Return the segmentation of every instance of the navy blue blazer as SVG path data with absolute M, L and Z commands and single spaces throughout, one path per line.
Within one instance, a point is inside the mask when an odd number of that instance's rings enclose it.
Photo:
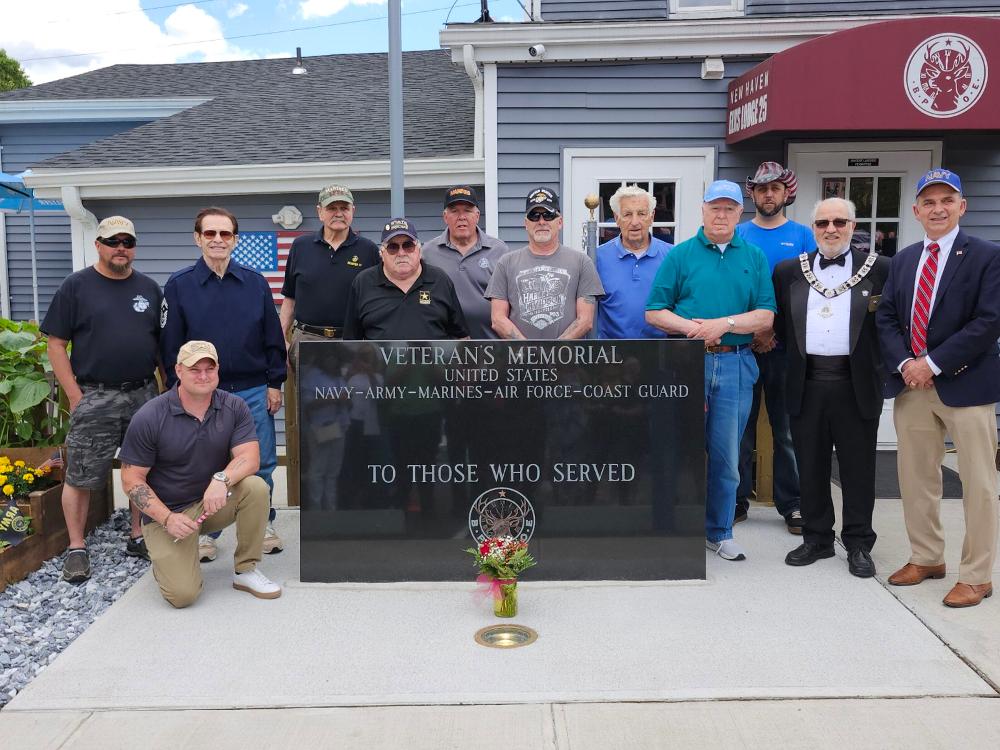
M 943 271 L 930 315 L 927 339 L 929 355 L 942 372 L 933 379 L 938 395 L 944 404 L 955 408 L 1000 402 L 1000 351 L 997 340 L 1000 335 L 1000 245 L 970 236 L 960 229 Z M 885 397 L 894 398 L 905 386 L 897 368 L 900 362 L 914 356 L 910 343 L 911 310 L 917 269 L 924 244 L 920 242 L 906 247 L 893 257 L 876 316 L 876 322 L 884 363 L 889 374 L 884 391 Z

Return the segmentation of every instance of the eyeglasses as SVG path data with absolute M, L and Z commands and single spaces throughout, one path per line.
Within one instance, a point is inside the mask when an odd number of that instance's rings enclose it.
M 526 218 L 531 222 L 537 222 L 543 219 L 546 221 L 551 222 L 558 218 L 559 214 L 551 211 L 544 211 L 540 212 L 533 212 L 528 214 Z
M 121 238 L 122 239 L 114 238 L 98 238 L 99 242 L 107 247 L 114 248 L 121 246 L 127 249 L 133 249 L 136 245 L 136 239 L 131 237 Z
M 226 241 L 232 240 L 235 236 L 234 232 L 226 230 L 216 231 L 218 230 L 204 230 L 199 233 L 206 239 L 213 239 L 217 236 Z
M 814 226 L 817 228 L 823 229 L 827 227 L 831 224 L 838 229 L 844 228 L 851 220 L 840 218 L 826 220 L 824 219 L 818 219 L 814 221 Z
M 408 253 L 413 251 L 416 247 L 416 243 L 410 239 L 401 243 L 388 243 L 384 245 L 384 250 L 391 255 L 395 255 L 401 250 L 402 250 Z

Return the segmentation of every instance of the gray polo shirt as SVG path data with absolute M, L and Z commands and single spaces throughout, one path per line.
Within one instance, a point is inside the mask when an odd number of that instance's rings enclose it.
M 477 243 L 463 256 L 449 240 L 448 230 L 422 245 L 422 255 L 425 262 L 443 269 L 451 279 L 455 287 L 472 339 L 496 339 L 497 335 L 491 328 L 490 302 L 483 297 L 498 260 L 510 250 L 503 241 L 486 234 L 477 227 Z
M 176 387 L 147 402 L 132 417 L 121 447 L 121 462 L 148 468 L 147 483 L 166 506 L 173 511 L 179 511 L 201 499 L 214 473 L 223 470 L 231 459 L 231 451 L 235 447 L 258 439 L 249 407 L 239 396 L 218 389 L 214 392 L 211 405 L 201 421 L 188 413 L 181 404 Z

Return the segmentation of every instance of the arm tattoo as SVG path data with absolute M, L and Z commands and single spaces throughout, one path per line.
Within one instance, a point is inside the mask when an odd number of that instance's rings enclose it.
M 141 511 L 145 511 L 149 507 L 152 497 L 152 490 L 145 484 L 138 484 L 128 491 L 129 500 Z

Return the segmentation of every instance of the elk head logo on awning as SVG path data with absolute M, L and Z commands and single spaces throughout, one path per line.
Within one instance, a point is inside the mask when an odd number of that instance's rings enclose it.
M 960 34 L 947 33 L 936 35 L 926 39 L 914 49 L 906 65 L 904 80 L 909 99 L 918 110 L 932 117 L 941 118 L 953 117 L 971 108 L 981 96 L 987 83 L 988 67 L 986 59 L 980 47 L 968 37 Z

